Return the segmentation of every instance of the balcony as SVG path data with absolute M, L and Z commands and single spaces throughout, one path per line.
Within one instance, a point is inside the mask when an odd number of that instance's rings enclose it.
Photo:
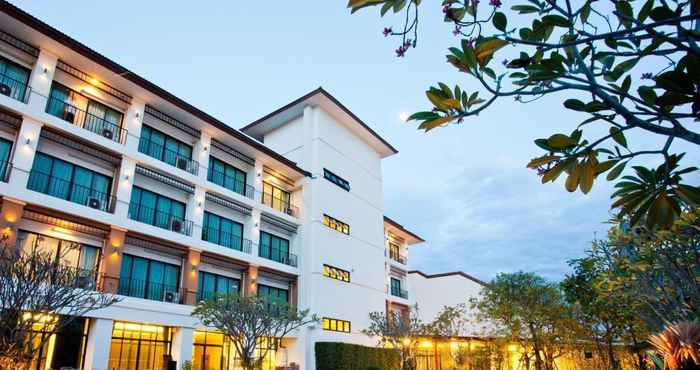
M 7 96 L 15 100 L 19 101 L 23 103 L 27 103 L 29 98 L 30 92 L 30 87 L 25 83 L 21 81 L 15 79 L 5 74 L 0 74 L 0 94 Z
M 179 286 L 152 282 L 142 280 L 126 278 L 120 278 L 118 288 L 117 294 L 125 296 L 145 299 L 164 302 L 181 304 L 183 301 L 183 296 L 182 291 Z
M 143 153 L 154 158 L 192 174 L 196 176 L 198 173 L 199 163 L 191 158 L 180 155 L 178 152 L 166 148 L 163 144 L 157 143 L 147 138 L 141 137 L 139 143 L 139 152 Z
M 49 97 L 46 112 L 72 124 L 97 134 L 120 144 L 124 144 L 127 136 L 127 130 L 122 128 L 118 124 L 114 123 L 92 114 L 70 104 L 55 98 Z
M 291 204 L 290 201 L 282 199 L 273 195 L 272 193 L 262 192 L 261 195 L 261 203 L 279 211 L 294 217 L 299 217 L 299 210 L 297 206 Z
M 58 178 L 36 170 L 31 170 L 27 187 L 28 189 L 79 204 L 102 211 L 111 213 L 116 202 L 116 197 L 90 188 L 73 183 L 64 179 Z
M 10 162 L 6 161 L 0 161 L 0 182 L 8 182 L 9 180 L 9 176 L 12 168 L 12 164 Z
M 277 250 L 271 250 L 264 248 L 259 248 L 259 257 L 263 258 L 284 264 L 289 266 L 296 267 L 298 266 L 297 259 L 297 255 L 290 253 L 285 253 L 281 251 Z
M 394 296 L 399 297 L 404 299 L 408 299 L 408 292 L 405 290 L 399 288 L 393 287 L 391 289 L 391 295 Z
M 220 171 L 209 168 L 208 173 L 208 181 L 221 186 L 246 197 L 250 199 L 253 199 L 255 191 L 253 186 L 245 183 L 245 182 L 232 176 L 229 176 L 224 173 Z
M 247 254 L 252 254 L 252 241 L 241 237 L 241 236 L 221 231 L 219 229 L 211 228 L 202 228 L 202 240 L 206 241 L 228 248 L 240 251 Z
M 134 220 L 189 236 L 192 235 L 193 222 L 182 217 L 166 212 L 159 211 L 155 209 L 135 203 L 130 203 L 128 217 Z
M 392 250 L 390 250 L 390 257 L 391 259 L 404 265 L 406 265 L 406 258 L 400 255 L 400 253 L 396 251 Z

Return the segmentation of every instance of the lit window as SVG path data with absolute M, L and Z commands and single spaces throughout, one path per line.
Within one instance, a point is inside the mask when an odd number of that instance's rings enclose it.
M 323 318 L 322 323 L 323 330 L 349 333 L 351 332 L 351 325 L 349 321 L 341 320 L 330 318 Z
M 328 265 L 323 264 L 323 275 L 334 279 L 346 282 L 350 282 L 350 272 Z
M 328 227 L 344 234 L 349 235 L 349 225 L 338 220 L 325 214 L 323 216 L 323 224 Z

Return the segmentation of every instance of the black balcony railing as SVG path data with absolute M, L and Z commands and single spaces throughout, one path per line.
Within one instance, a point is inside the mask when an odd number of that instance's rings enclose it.
M 49 97 L 46 112 L 82 128 L 102 136 L 113 141 L 124 144 L 127 136 L 127 130 L 122 128 L 119 124 L 114 123 L 92 114 L 56 98 Z
M 399 252 L 395 251 L 390 251 L 390 258 L 393 260 L 398 262 L 402 264 L 406 264 L 406 258 L 400 255 Z
M 88 290 L 97 290 L 98 274 L 94 269 L 89 269 L 67 266 L 60 266 L 60 272 L 64 277 L 62 281 L 72 287 Z
M 282 251 L 274 249 L 264 248 L 259 248 L 259 257 L 260 257 L 274 261 L 287 265 L 294 267 L 298 267 L 297 259 L 297 255 L 290 253 L 286 253 Z
M 0 161 L 0 181 L 3 182 L 8 182 L 10 174 L 12 167 L 11 163 L 6 161 Z
M 184 219 L 184 218 L 170 213 L 159 211 L 153 208 L 136 203 L 130 203 L 129 208 L 129 218 L 138 221 L 189 236 L 191 236 L 193 224 L 191 220 Z
M 0 94 L 4 95 L 24 103 L 27 103 L 31 91 L 29 86 L 25 83 L 8 76 L 5 74 L 0 73 Z
M 241 180 L 232 176 L 228 176 L 224 173 L 220 171 L 215 170 L 212 168 L 208 168 L 208 181 L 217 184 L 251 199 L 253 199 L 255 190 L 253 186 L 248 184 Z
M 76 184 L 70 181 L 46 174 L 36 170 L 31 170 L 27 187 L 30 191 L 31 190 L 59 198 L 105 212 L 112 212 L 116 201 L 116 197 L 110 194 L 106 193 L 87 187 Z
M 293 205 L 287 200 L 282 199 L 277 197 L 270 193 L 263 192 L 261 195 L 261 203 L 280 211 L 291 216 L 298 217 L 299 215 L 299 210 L 297 206 Z
M 198 175 L 199 164 L 198 162 L 188 157 L 183 156 L 178 152 L 168 149 L 164 145 L 154 142 L 147 138 L 141 137 L 139 143 L 139 152 L 140 152 L 190 173 L 194 175 Z
M 391 295 L 402 298 L 407 299 L 408 297 L 408 292 L 405 290 L 398 288 L 391 287 Z
M 246 239 L 239 235 L 225 232 L 215 228 L 202 228 L 202 240 L 217 244 L 224 247 L 241 251 L 250 255 L 252 248 L 252 242 L 248 239 Z
M 182 290 L 179 286 L 128 278 L 120 278 L 117 293 L 121 295 L 171 303 L 183 303 L 183 297 Z
M 209 300 L 214 298 L 218 296 L 222 296 L 235 294 L 237 295 L 241 293 L 237 291 L 232 291 L 227 293 L 223 292 L 207 291 L 198 291 L 196 297 L 197 301 Z

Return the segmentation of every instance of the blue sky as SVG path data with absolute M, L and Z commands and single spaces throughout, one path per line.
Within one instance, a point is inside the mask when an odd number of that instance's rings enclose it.
M 448 25 L 441 22 L 440 6 L 423 6 L 418 49 L 411 49 L 403 59 L 394 57 L 395 41 L 381 36 L 382 27 L 398 23 L 398 19 L 380 19 L 375 8 L 350 16 L 344 0 L 279 1 L 263 3 L 256 1 L 92 1 L 12 0 L 16 5 L 232 126 L 238 128 L 317 87 L 326 88 L 399 150 L 399 154 L 384 160 L 385 213 L 425 238 L 427 243 L 412 248 L 410 266 L 430 273 L 461 270 L 487 280 L 497 273 L 520 270 L 533 271 L 557 280 L 569 270 L 566 261 L 581 255 L 595 235 L 604 236 L 609 212 L 611 185 L 600 181 L 588 195 L 566 193 L 561 184 L 540 185 L 538 177 L 524 165 L 540 153 L 531 141 L 558 132 L 569 133 L 584 117 L 562 109 L 563 96 L 544 99 L 526 106 L 507 99 L 500 102 L 481 115 L 456 126 L 435 130 L 426 135 L 399 119 L 399 112 L 412 112 L 427 107 L 424 90 L 436 82 L 458 83 L 467 90 L 474 91 L 479 87 L 444 62 L 447 48 L 458 42 Z M 631 140 L 643 148 L 657 143 L 656 139 Z M 698 163 L 697 152 L 685 163 Z

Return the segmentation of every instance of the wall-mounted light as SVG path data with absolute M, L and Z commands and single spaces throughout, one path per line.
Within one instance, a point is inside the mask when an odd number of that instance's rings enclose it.
M 259 227 L 259 223 L 257 221 L 254 225 L 255 228 L 258 228 Z
M 141 114 L 140 112 L 136 112 L 135 115 L 136 118 L 139 118 Z
M 125 174 L 124 178 L 127 182 L 130 178 L 130 175 L 129 174 Z
M 44 75 L 48 76 L 48 68 L 44 67 L 42 71 Z
M 201 208 L 202 207 L 202 203 L 200 200 L 198 203 L 198 207 Z
M 27 138 L 25 142 L 26 145 L 30 145 L 31 143 L 31 138 Z
M 261 172 L 257 172 L 256 176 L 257 174 L 257 177 L 261 177 Z

